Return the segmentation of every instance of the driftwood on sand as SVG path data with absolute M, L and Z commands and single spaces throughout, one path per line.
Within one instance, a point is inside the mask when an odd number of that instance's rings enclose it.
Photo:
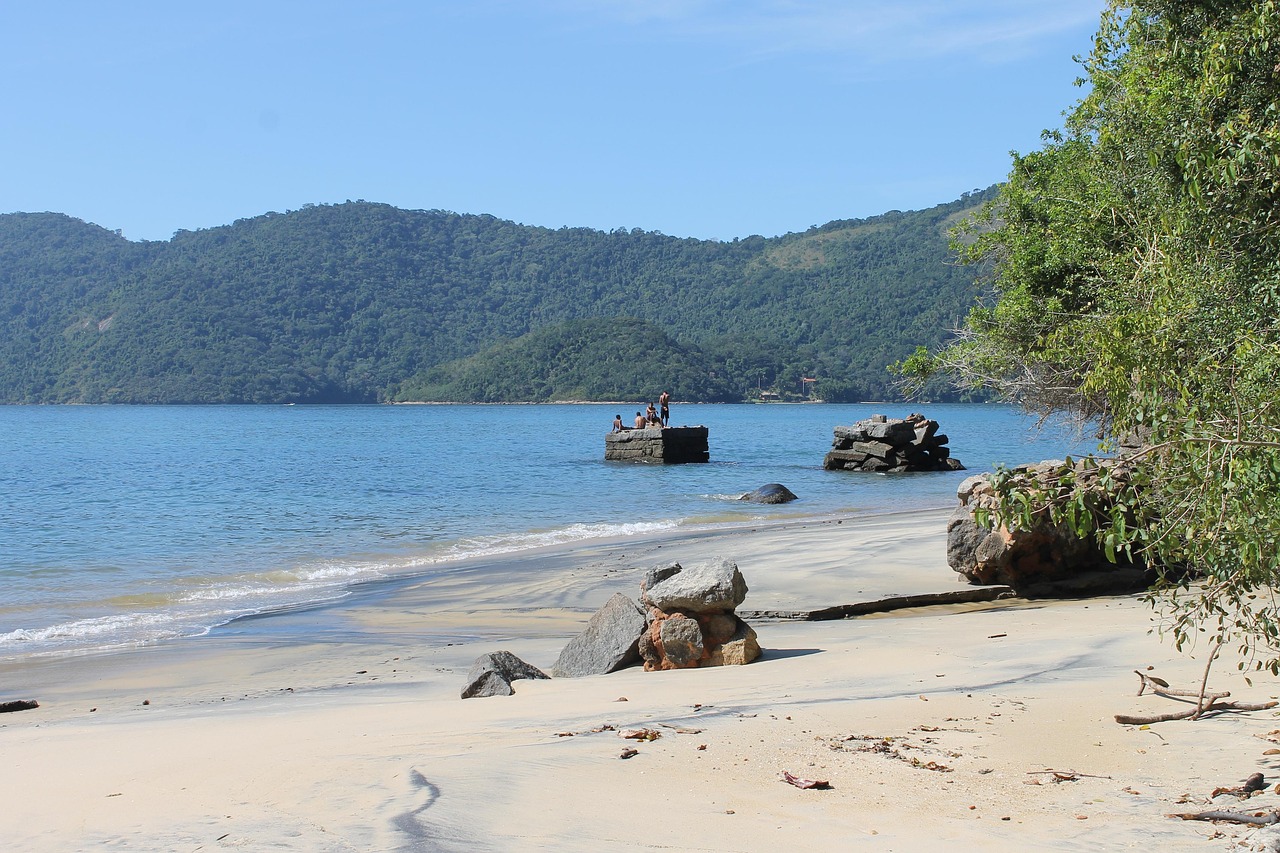
M 39 707 L 39 703 L 35 700 L 12 700 L 0 702 L 0 713 L 6 713 L 24 710 L 31 710 Z
M 989 587 L 969 588 L 945 592 L 890 597 L 870 601 L 834 606 L 813 610 L 776 610 L 738 611 L 738 615 L 744 618 L 763 619 L 779 619 L 803 621 L 828 621 L 907 608 L 993 601 L 1014 597 L 1015 593 L 1011 587 L 1001 585 Z
M 1271 825 L 1280 822 L 1280 812 L 1263 810 L 1251 812 L 1240 812 L 1214 809 L 1200 812 L 1167 814 L 1166 817 L 1188 820 L 1223 822 L 1261 826 Z M 1221 787 L 1214 790 L 1210 797 L 1212 799 L 1224 794 L 1230 794 L 1243 798 L 1247 798 L 1265 789 L 1267 783 L 1262 773 L 1254 772 L 1239 786 Z
M 1196 813 L 1174 813 L 1166 816 L 1184 820 L 1215 821 L 1262 826 L 1272 825 L 1280 822 L 1280 813 L 1263 811 L 1252 813 L 1247 813 L 1217 810 L 1212 810 Z

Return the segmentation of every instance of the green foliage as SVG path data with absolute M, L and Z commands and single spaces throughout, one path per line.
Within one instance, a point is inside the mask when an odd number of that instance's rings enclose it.
M 436 367 L 406 382 L 396 398 L 401 401 L 498 402 L 515 400 L 536 402 L 598 400 L 655 402 L 663 389 L 679 400 L 723 401 L 737 398 L 724 381 L 717 379 L 715 366 L 694 348 L 679 345 L 654 324 L 632 319 L 588 319 L 571 321 L 544 328 L 471 357 Z
M 355 202 L 266 215 L 196 232 L 178 232 L 170 241 L 131 243 L 114 233 L 58 214 L 0 215 L 0 402 L 211 402 L 372 401 L 396 398 L 429 371 L 543 329 L 582 319 L 631 317 L 657 325 L 704 369 L 716 369 L 716 382 L 690 382 L 690 392 L 752 398 L 762 389 L 797 390 L 800 377 L 816 377 L 864 397 L 886 399 L 893 391 L 885 366 L 922 344 L 937 346 L 962 321 L 974 274 L 949 262 L 946 223 L 984 200 L 978 193 L 930 210 L 835 222 L 800 233 L 722 242 L 675 238 L 647 231 L 533 228 L 494 218 Z M 590 376 L 557 382 L 562 391 L 599 386 Z
M 1280 647 L 1271 593 L 1280 565 L 1280 389 L 1275 380 L 1280 363 L 1280 106 L 1274 70 L 1280 66 L 1280 15 L 1274 2 L 1231 0 L 1113 2 L 1102 18 L 1094 50 L 1084 63 L 1091 88 L 1069 115 L 1063 132 L 1047 134 L 1042 150 L 1016 158 L 1008 183 L 958 241 L 969 259 L 990 264 L 998 301 L 973 310 L 962 339 L 935 356 L 911 363 L 917 377 L 942 370 L 969 384 L 989 387 L 1042 413 L 1065 411 L 1099 422 L 1108 450 L 1135 438 L 1133 479 L 1115 488 L 1114 504 L 1091 516 L 1070 499 L 1054 500 L 1055 512 L 1097 538 L 1110 553 L 1135 553 L 1170 569 L 1190 569 L 1191 575 L 1170 572 L 1157 593 L 1179 648 L 1202 633 L 1217 641 L 1236 641 L 1243 660 L 1280 672 Z M 1015 501 L 1020 489 L 1012 483 L 1005 494 Z

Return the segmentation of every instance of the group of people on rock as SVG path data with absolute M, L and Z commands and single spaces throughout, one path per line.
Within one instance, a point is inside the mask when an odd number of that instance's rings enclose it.
M 649 403 L 645 412 L 637 411 L 633 427 L 625 426 L 621 414 L 617 415 L 613 423 L 613 432 L 619 432 L 631 429 L 644 429 L 650 427 L 656 427 L 663 428 L 669 426 L 670 412 L 670 394 L 664 390 L 659 397 L 657 408 L 653 403 Z

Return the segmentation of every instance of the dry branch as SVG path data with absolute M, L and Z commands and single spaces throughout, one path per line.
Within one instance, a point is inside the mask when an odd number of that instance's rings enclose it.
M 1173 813 L 1165 816 L 1185 820 L 1220 821 L 1261 826 L 1271 825 L 1280 822 L 1280 813 L 1271 812 L 1244 813 L 1227 811 L 1212 810 L 1196 813 Z
M 1173 688 L 1161 679 L 1133 670 L 1140 677 L 1139 697 L 1149 690 L 1158 695 L 1178 701 L 1195 700 L 1195 707 L 1181 711 L 1149 715 L 1134 715 L 1118 714 L 1114 716 L 1117 723 L 1128 725 L 1146 725 L 1184 719 L 1197 719 L 1205 714 L 1226 711 L 1236 712 L 1266 710 L 1277 706 L 1277 702 L 1250 703 L 1235 701 L 1221 701 L 1231 695 L 1229 691 L 1207 692 L 1203 681 L 1200 690 L 1185 690 Z

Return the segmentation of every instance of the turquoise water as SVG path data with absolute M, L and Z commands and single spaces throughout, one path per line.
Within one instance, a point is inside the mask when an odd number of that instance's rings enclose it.
M 71 652 L 201 634 L 236 617 L 341 596 L 353 582 L 436 569 L 458 559 L 602 537 L 747 523 L 763 518 L 873 513 L 953 505 L 956 485 L 972 471 L 1080 452 L 1090 444 L 1065 430 L 1037 431 L 1030 419 L 1002 405 L 931 405 L 920 408 L 950 436 L 953 452 L 971 471 L 932 474 L 870 475 L 821 470 L 835 427 L 878 413 L 902 417 L 909 409 L 889 406 L 768 405 L 672 406 L 672 424 L 707 424 L 712 462 L 705 465 L 651 466 L 603 462 L 604 436 L 616 412 L 629 422 L 637 405 L 163 407 L 0 407 L 0 657 Z M 801 500 L 776 508 L 740 503 L 739 495 L 768 482 L 785 483 Z

